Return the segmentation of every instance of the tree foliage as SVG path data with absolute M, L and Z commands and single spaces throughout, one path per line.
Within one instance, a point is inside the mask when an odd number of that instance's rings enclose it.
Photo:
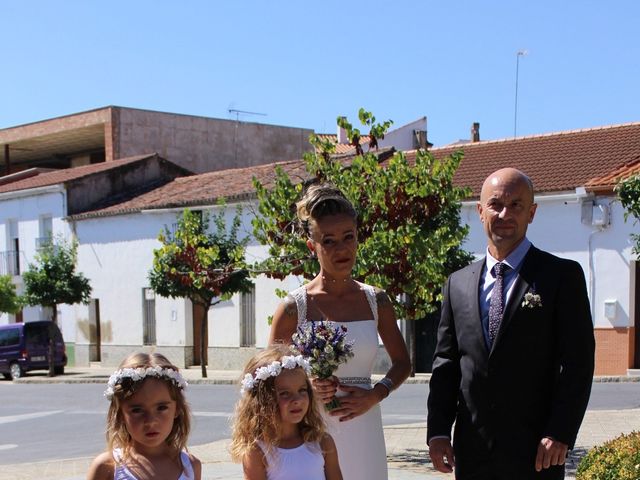
M 17 295 L 15 286 L 13 283 L 10 275 L 0 275 L 0 313 L 4 313 L 15 314 L 19 312 L 21 308 L 21 298 Z
M 576 473 L 576 480 L 637 480 L 640 476 L 640 432 L 634 432 L 623 434 L 591 449 L 579 463 Z
M 615 188 L 617 195 L 626 211 L 624 216 L 626 222 L 630 216 L 635 217 L 634 224 L 637 224 L 640 219 L 640 175 L 635 175 L 619 181 Z M 633 252 L 635 255 L 640 254 L 640 234 L 631 234 L 631 238 L 634 243 Z
M 57 304 L 64 304 L 89 303 L 92 289 L 89 280 L 80 273 L 76 273 L 77 253 L 77 241 L 67 242 L 62 236 L 58 237 L 44 244 L 35 258 L 36 262 L 29 265 L 28 269 L 23 275 L 25 288 L 24 303 L 28 305 L 41 305 L 52 309 L 52 323 L 57 323 Z M 49 350 L 48 354 L 49 376 L 55 376 L 54 357 L 54 339 L 52 326 L 49 330 Z
M 277 169 L 274 185 L 267 187 L 254 178 L 258 201 L 258 215 L 253 219 L 254 235 L 259 242 L 269 247 L 269 257 L 257 267 L 271 277 L 281 279 L 290 274 L 311 278 L 319 272 L 317 260 L 311 258 L 305 243 L 306 239 L 297 227 L 295 203 L 300 199 L 305 183 L 316 181 L 328 181 L 336 185 L 354 205 L 358 213 L 359 252 L 353 274 L 356 279 L 385 289 L 390 295 L 399 318 L 421 318 L 434 310 L 440 298 L 441 287 L 450 272 L 470 262 L 471 256 L 459 248 L 468 231 L 468 227 L 460 225 L 460 202 L 470 191 L 453 186 L 453 176 L 462 158 L 461 152 L 439 160 L 427 151 L 417 150 L 414 161 L 409 162 L 405 153 L 397 152 L 381 162 L 381 157 L 371 150 L 365 154 L 361 149 L 348 163 L 330 154 L 334 151 L 332 144 L 312 136 L 315 151 L 303 156 L 308 177 L 305 182 L 295 181 L 281 169 Z M 377 149 L 377 139 L 383 137 L 391 122 L 377 123 L 373 115 L 361 109 L 359 115 L 361 123 L 368 127 L 371 137 L 370 148 Z M 346 131 L 352 145 L 360 145 L 361 132 L 342 117 L 337 121 Z
M 241 211 L 239 206 L 230 228 L 227 228 L 224 207 L 213 217 L 214 231 L 209 231 L 209 216 L 207 212 L 193 212 L 186 209 L 179 218 L 175 232 L 165 228 L 158 238 L 162 245 L 159 249 L 154 250 L 153 266 L 149 274 L 150 285 L 158 295 L 173 298 L 188 298 L 195 304 L 201 306 L 204 312 L 201 322 L 202 328 L 200 351 L 203 378 L 207 376 L 205 362 L 205 341 L 209 307 L 230 298 L 237 292 L 248 292 L 252 287 L 245 261 L 245 252 L 248 238 L 240 239 L 238 235 L 241 219 Z
M 25 287 L 24 302 L 28 305 L 40 305 L 53 308 L 53 320 L 57 322 L 57 304 L 74 304 L 79 303 L 88 304 L 90 300 L 91 288 L 89 280 L 81 273 L 76 273 L 77 253 L 77 245 L 75 241 L 69 242 L 60 236 L 45 244 L 35 257 L 35 263 L 30 263 L 28 269 L 23 275 Z

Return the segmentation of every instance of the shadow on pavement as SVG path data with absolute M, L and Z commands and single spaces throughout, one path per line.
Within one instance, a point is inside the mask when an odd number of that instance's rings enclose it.
M 577 468 L 582 458 L 585 456 L 589 449 L 584 447 L 577 447 L 570 451 L 565 463 L 565 471 L 567 475 L 575 476 Z

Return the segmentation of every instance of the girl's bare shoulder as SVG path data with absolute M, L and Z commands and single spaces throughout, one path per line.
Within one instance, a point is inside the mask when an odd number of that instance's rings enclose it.
M 195 475 L 195 478 L 198 480 L 201 478 L 202 470 L 201 461 L 191 453 L 187 453 L 188 456 Z
M 321 439 L 320 441 L 320 445 L 323 452 L 330 452 L 336 450 L 335 442 L 334 441 L 331 435 L 327 433 L 325 433 Z
M 87 480 L 105 480 L 114 478 L 115 462 L 111 453 L 109 452 L 103 452 L 94 459 L 89 468 L 87 475 Z

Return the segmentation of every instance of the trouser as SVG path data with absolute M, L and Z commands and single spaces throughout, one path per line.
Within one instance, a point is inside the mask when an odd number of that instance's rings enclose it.
M 539 472 L 535 472 L 533 468 L 520 471 L 513 469 L 509 469 L 488 463 L 483 465 L 473 466 L 456 467 L 455 472 L 455 476 L 456 480 L 561 480 L 565 478 L 565 470 L 564 465 L 552 466 Z

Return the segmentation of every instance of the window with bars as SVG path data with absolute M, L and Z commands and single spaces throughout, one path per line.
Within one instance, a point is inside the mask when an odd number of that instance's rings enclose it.
M 7 258 L 2 260 L 6 265 L 7 274 L 14 275 L 21 275 L 20 262 L 20 252 L 19 229 L 17 220 L 11 219 L 7 221 L 7 251 L 4 256 Z
M 241 293 L 240 300 L 240 345 L 244 347 L 250 347 L 255 346 L 255 289 L 253 286 L 248 293 Z
M 41 215 L 39 221 L 39 236 L 36 240 L 36 250 L 39 251 L 43 249 L 47 245 L 52 242 L 52 215 Z

